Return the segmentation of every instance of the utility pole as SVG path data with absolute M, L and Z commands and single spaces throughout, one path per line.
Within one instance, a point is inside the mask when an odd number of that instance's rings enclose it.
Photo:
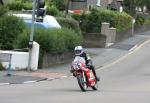
M 28 67 L 27 71 L 30 72 L 31 70 L 31 64 L 32 52 L 31 52 L 33 44 L 34 30 L 35 16 L 36 2 L 36 0 L 33 0 L 33 4 L 32 13 L 32 24 L 30 36 L 29 45 L 29 54 Z

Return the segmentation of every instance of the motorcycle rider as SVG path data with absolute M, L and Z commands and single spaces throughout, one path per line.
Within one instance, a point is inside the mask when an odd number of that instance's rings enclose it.
M 75 56 L 79 56 L 84 58 L 86 62 L 86 66 L 90 69 L 91 69 L 93 73 L 96 78 L 97 81 L 99 81 L 99 78 L 97 77 L 95 69 L 93 65 L 92 66 L 92 61 L 89 56 L 89 55 L 85 53 L 82 47 L 83 46 L 76 46 L 74 50 L 75 54 Z

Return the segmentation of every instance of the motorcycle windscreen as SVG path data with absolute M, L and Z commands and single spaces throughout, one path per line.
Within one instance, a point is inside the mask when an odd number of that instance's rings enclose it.
M 79 56 L 76 56 L 73 62 L 80 62 L 85 64 L 85 62 L 86 62 L 84 58 Z

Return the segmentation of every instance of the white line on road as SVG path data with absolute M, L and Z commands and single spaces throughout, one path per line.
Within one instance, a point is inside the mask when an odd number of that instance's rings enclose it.
M 144 46 L 145 45 L 150 42 L 150 39 L 148 39 L 148 40 L 138 46 L 137 45 L 133 47 L 134 48 L 128 51 L 130 52 L 126 54 L 115 61 L 109 64 L 105 65 L 102 67 L 97 69 L 97 71 L 107 68 L 121 61 L 122 60 L 123 60 L 129 56 L 130 55 L 134 53 Z

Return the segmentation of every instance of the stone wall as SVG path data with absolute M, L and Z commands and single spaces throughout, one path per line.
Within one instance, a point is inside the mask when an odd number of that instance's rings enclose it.
M 106 37 L 107 36 L 102 35 L 99 33 L 85 33 L 87 34 L 83 34 L 83 39 L 84 37 L 83 42 L 83 46 L 87 48 L 101 48 L 105 47 Z
M 118 42 L 124 39 L 126 39 L 132 36 L 132 29 L 128 29 L 130 30 L 127 30 L 119 32 L 116 33 L 116 42 Z M 134 34 L 144 32 L 150 30 L 150 25 L 143 25 L 141 26 L 136 26 L 135 25 Z
M 46 53 L 43 58 L 43 61 L 42 68 L 47 68 L 53 65 L 59 64 L 67 62 L 71 62 L 71 61 L 73 57 L 73 53 L 75 52 L 71 51 L 73 52 L 67 52 L 58 54 L 54 53 L 50 54 Z
M 135 26 L 135 33 L 139 33 L 144 32 L 150 30 L 150 23 L 149 25 L 147 24 L 140 26 Z
M 83 47 L 90 48 L 104 48 L 106 45 L 106 36 L 103 35 L 99 33 L 85 33 L 87 34 L 83 34 Z M 54 65 L 67 62 L 69 61 L 70 63 L 73 58 L 73 53 L 75 52 L 71 51 L 73 52 L 67 52 L 59 54 L 45 54 L 45 56 L 43 58 L 43 68 L 47 68 L 53 65 Z M 115 42 L 118 42 L 124 39 L 126 39 L 132 36 L 132 31 L 130 28 L 129 30 L 118 32 L 116 33 L 116 37 Z M 135 33 L 138 33 L 150 30 L 150 25 L 145 25 L 141 26 L 135 26 Z
M 132 36 L 132 29 L 128 29 L 130 30 L 120 31 L 121 32 L 116 32 L 116 41 L 114 42 L 118 42 L 124 39 L 126 39 Z

